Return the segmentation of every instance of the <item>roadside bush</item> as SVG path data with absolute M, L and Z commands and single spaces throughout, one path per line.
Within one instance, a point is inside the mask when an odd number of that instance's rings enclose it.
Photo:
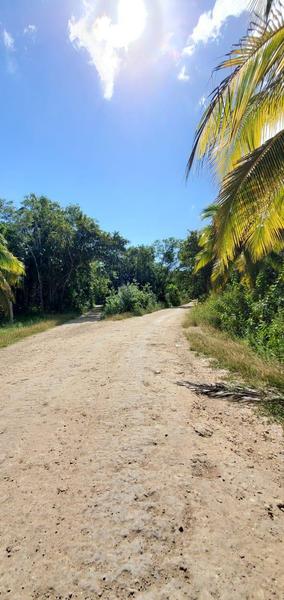
M 172 283 L 171 283 L 167 285 L 166 290 L 165 296 L 166 304 L 169 307 L 175 307 L 180 306 L 181 302 L 181 295 L 179 290 L 176 284 Z
M 120 297 L 118 293 L 114 293 L 107 297 L 104 309 L 104 313 L 107 315 L 112 315 L 117 314 L 121 312 L 121 301 Z
M 243 339 L 262 356 L 284 362 L 284 294 L 283 267 L 275 273 L 270 264 L 264 266 L 257 277 L 254 288 L 250 288 L 240 282 L 236 281 L 227 285 L 222 292 L 211 294 L 206 301 L 193 308 L 189 317 L 191 325 L 209 325 L 226 332 L 234 338 L 239 338 Z
M 248 326 L 247 338 L 250 345 L 257 350 L 258 353 L 268 357 L 275 358 L 284 363 L 284 310 L 279 310 L 271 321 L 267 322 L 264 320 L 259 320 L 255 323 L 250 322 Z
M 206 301 L 193 308 L 191 315 L 191 320 L 194 325 L 203 324 L 207 324 L 227 332 L 233 336 L 240 337 L 244 337 L 246 330 L 246 320 L 249 314 L 249 309 L 248 304 L 242 289 L 234 288 L 230 288 L 219 294 L 211 294 Z
M 266 349 L 267 347 L 267 354 L 272 356 L 281 361 L 279 362 L 284 362 L 284 312 L 283 310 L 278 313 L 272 321 L 267 334 Z
M 111 315 L 125 313 L 132 313 L 136 315 L 142 315 L 143 313 L 150 312 L 157 307 L 157 301 L 155 296 L 150 287 L 147 285 L 140 289 L 136 284 L 132 283 L 120 287 L 117 292 L 114 292 L 107 298 L 104 310 L 105 315 Z

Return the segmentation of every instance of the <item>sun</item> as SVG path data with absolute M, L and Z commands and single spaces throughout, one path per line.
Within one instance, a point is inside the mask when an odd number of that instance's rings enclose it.
M 145 29 L 147 17 L 147 11 L 145 5 L 144 0 L 119 0 L 118 7 L 118 25 L 121 37 L 125 46 L 139 39 Z

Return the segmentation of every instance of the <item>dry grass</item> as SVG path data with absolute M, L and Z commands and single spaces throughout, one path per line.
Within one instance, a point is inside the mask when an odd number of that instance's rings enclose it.
M 107 315 L 103 316 L 104 320 L 111 321 L 120 321 L 122 320 L 131 318 L 135 316 L 137 316 L 130 312 L 125 312 L 127 313 L 122 313 L 111 315 Z
M 60 314 L 58 315 L 47 315 L 44 317 L 37 317 L 25 318 L 21 321 L 17 321 L 12 324 L 7 324 L 0 326 L 0 348 L 6 347 L 27 337 L 33 335 L 47 331 L 47 330 L 62 324 L 75 317 L 75 314 Z
M 193 326 L 189 315 L 187 315 L 184 325 L 191 349 L 214 360 L 216 367 L 225 368 L 234 375 L 234 379 L 240 379 L 244 382 L 259 388 L 265 388 L 270 387 L 284 392 L 284 370 L 282 365 L 275 361 L 265 360 L 258 356 L 245 342 L 234 340 L 227 335 L 214 328 L 207 325 Z M 284 423 L 284 406 L 282 401 L 278 402 L 265 402 L 262 406 L 262 412 Z
M 284 389 L 284 374 L 280 364 L 270 361 L 265 361 L 259 356 L 243 342 L 233 340 L 223 333 L 208 326 L 203 326 L 199 327 L 188 327 L 187 334 L 192 349 L 200 353 L 210 356 L 218 361 L 218 365 L 240 374 L 247 381 L 251 383 L 275 386 Z

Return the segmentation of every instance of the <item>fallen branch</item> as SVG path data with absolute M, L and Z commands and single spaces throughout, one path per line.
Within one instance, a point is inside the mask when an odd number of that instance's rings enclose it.
M 185 381 L 178 381 L 177 385 L 185 387 L 196 393 L 198 395 L 204 395 L 213 398 L 227 399 L 238 402 L 262 402 L 266 401 L 271 402 L 284 402 L 284 397 L 278 394 L 273 390 L 260 390 L 253 388 L 247 388 L 243 386 L 232 386 L 221 383 L 213 384 L 202 384 Z

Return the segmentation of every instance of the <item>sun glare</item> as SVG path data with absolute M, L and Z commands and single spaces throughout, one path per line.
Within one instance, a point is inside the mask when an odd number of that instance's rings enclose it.
M 141 36 L 145 28 L 147 16 L 146 8 L 143 0 L 119 0 L 118 7 L 118 25 L 121 37 L 125 46 L 139 39 Z

